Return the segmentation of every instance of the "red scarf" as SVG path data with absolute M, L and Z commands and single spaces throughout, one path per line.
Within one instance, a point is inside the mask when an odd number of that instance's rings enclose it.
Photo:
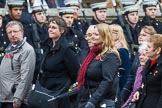
M 151 60 L 150 67 L 150 68 L 156 63 L 157 59 L 153 60 Z
M 85 77 L 87 70 L 88 66 L 91 62 L 96 56 L 98 53 L 99 52 L 101 51 L 101 46 L 94 46 L 90 51 L 86 58 L 84 60 L 80 68 L 78 79 L 77 82 L 78 80 L 78 84 L 77 89 L 80 90 L 83 86 L 85 81 Z

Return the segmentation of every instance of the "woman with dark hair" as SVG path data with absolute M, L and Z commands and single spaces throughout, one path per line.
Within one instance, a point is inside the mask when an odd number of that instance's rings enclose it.
M 41 75 L 40 81 L 41 85 L 50 90 L 54 91 L 58 95 L 62 93 L 67 92 L 68 89 L 72 83 L 76 82 L 77 74 L 79 67 L 80 67 L 79 62 L 77 58 L 77 56 L 74 50 L 69 44 L 65 38 L 64 35 L 66 31 L 66 23 L 62 18 L 58 17 L 53 17 L 55 18 L 50 18 L 49 25 L 48 34 L 49 32 L 49 37 L 51 40 L 48 46 L 47 45 L 47 50 L 45 53 L 44 58 L 42 62 L 41 70 L 43 71 Z M 52 107 L 54 108 L 71 108 L 70 103 L 69 97 L 64 97 L 64 98 L 56 100 L 55 101 L 55 106 Z
M 86 38 L 90 47 L 90 51 L 89 53 L 83 62 L 79 72 L 77 89 L 81 90 L 79 96 L 79 103 L 78 108 L 100 108 L 100 102 L 104 100 L 105 99 L 109 100 L 114 103 L 116 91 L 115 83 L 115 78 L 117 74 L 118 70 L 118 66 L 120 65 L 120 56 L 115 46 L 113 39 L 111 35 L 109 26 L 106 24 L 97 24 L 96 26 L 92 26 L 88 29 L 86 34 Z

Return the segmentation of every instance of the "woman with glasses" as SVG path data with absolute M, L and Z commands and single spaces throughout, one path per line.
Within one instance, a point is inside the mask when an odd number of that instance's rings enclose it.
M 143 71 L 142 77 L 143 77 L 142 81 L 142 85 L 134 95 L 132 100 L 133 102 L 137 102 L 137 108 L 161 108 L 162 104 L 162 35 L 160 34 L 153 34 L 155 35 L 151 35 L 148 39 L 147 42 L 146 55 L 147 55 L 149 59 L 146 63 L 145 67 Z
M 145 40 L 146 42 L 147 36 L 148 38 L 151 34 L 152 35 L 156 33 L 155 29 L 151 26 L 146 26 L 142 27 L 142 28 L 139 34 L 138 39 L 138 44 L 141 45 Z
M 67 92 L 68 88 L 70 87 L 72 83 L 76 82 L 77 74 L 78 71 L 80 66 L 78 61 L 77 56 L 73 47 L 69 45 L 68 41 L 66 40 L 64 35 L 66 32 L 67 28 L 66 23 L 62 18 L 58 17 L 54 17 L 49 20 L 49 26 L 48 30 L 50 41 L 47 47 L 47 51 L 45 51 L 44 60 L 43 58 L 41 69 L 43 71 L 41 75 L 40 81 L 41 85 L 50 90 L 54 91 L 56 94 L 56 96 L 61 94 Z M 55 108 L 71 108 L 70 103 L 69 97 L 65 97 L 54 101 L 55 103 L 56 104 L 52 107 Z
M 139 53 L 138 52 L 134 52 L 134 56 L 132 60 L 133 60 L 131 64 L 131 71 L 126 83 L 122 91 L 121 90 L 121 94 L 123 102 L 127 102 L 126 101 L 129 97 L 130 96 L 133 89 L 133 85 L 135 80 L 137 70 L 140 65 L 139 57 Z M 148 37 L 151 36 L 156 33 L 156 32 L 152 26 L 144 26 L 141 30 L 139 34 L 138 41 L 139 45 L 140 45 L 145 42 Z M 136 50 L 138 49 L 137 47 Z
M 90 26 L 86 33 L 86 38 L 88 42 L 90 49 L 89 53 L 83 62 L 79 72 L 78 79 L 78 84 L 77 89 L 80 90 L 79 99 L 79 103 L 78 108 L 100 108 L 100 102 L 106 99 L 113 103 L 113 105 L 115 104 L 114 99 L 115 101 L 116 87 L 114 81 L 115 83 L 115 78 L 117 74 L 118 70 L 118 67 L 120 63 L 120 57 L 118 52 L 116 48 L 112 37 L 110 31 L 109 25 L 102 23 L 103 24 L 99 24 L 91 26 Z

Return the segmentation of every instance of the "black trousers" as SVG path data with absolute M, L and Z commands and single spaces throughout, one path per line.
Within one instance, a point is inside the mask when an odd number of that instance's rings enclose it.
M 1 101 L 0 106 L 0 108 L 13 108 L 13 103 L 7 103 L 9 102 L 2 103 Z M 30 108 L 25 104 L 21 104 L 21 108 Z

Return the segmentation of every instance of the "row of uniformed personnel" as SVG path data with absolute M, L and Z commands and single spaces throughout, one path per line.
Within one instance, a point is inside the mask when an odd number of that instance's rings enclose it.
M 137 39 L 139 33 L 141 29 L 144 25 L 149 25 L 154 27 L 157 32 L 158 33 L 162 33 L 160 29 L 162 25 L 161 22 L 157 21 L 156 18 L 156 8 L 157 2 L 155 1 L 148 1 L 143 3 L 143 8 L 145 13 L 145 17 L 140 21 L 139 20 L 138 12 L 139 8 L 139 6 L 132 4 L 135 4 L 135 1 L 130 1 L 128 2 L 123 2 L 121 3 L 125 6 L 122 11 L 123 11 L 123 21 L 124 25 L 123 25 L 119 18 L 116 20 L 112 22 L 120 25 L 124 27 L 123 28 L 125 32 L 127 40 L 129 44 L 138 44 Z M 67 34 L 73 35 L 78 38 L 80 34 L 84 35 L 89 25 L 94 25 L 96 24 L 105 22 L 106 23 L 107 6 L 106 2 L 97 3 L 91 4 L 91 5 L 93 12 L 93 16 L 92 20 L 85 22 L 86 21 L 82 21 L 78 18 L 78 14 L 80 6 L 79 2 L 75 0 L 66 0 L 65 2 L 65 6 L 74 8 L 74 11 L 71 11 L 69 7 L 69 9 L 65 8 L 61 8 L 59 9 L 59 13 L 62 17 L 63 14 L 73 14 L 74 20 L 68 22 L 73 23 L 73 29 L 74 29 L 72 34 L 68 33 Z M 38 23 L 39 22 L 36 18 L 34 21 L 32 21 L 31 15 L 24 11 L 22 13 L 22 6 L 24 1 L 14 1 L 10 0 L 12 1 L 8 1 L 9 10 L 9 14 L 7 15 L 3 18 L 3 26 L 1 31 L 2 37 L 5 33 L 3 31 L 4 28 L 3 28 L 6 23 L 7 22 L 11 20 L 19 20 L 23 23 L 25 31 L 25 36 L 29 37 L 28 38 L 29 43 L 34 44 L 32 41 L 33 39 L 32 32 L 29 31 L 33 31 L 30 29 L 33 22 L 35 22 L 36 22 L 38 28 L 39 28 Z M 40 6 L 34 6 L 32 7 L 33 11 L 33 15 L 32 16 L 34 16 L 34 10 L 38 10 L 40 11 L 42 10 Z M 72 44 L 79 50 L 80 48 L 76 46 L 79 46 L 78 42 L 71 41 L 70 43 Z M 42 34 L 46 37 L 48 37 L 47 32 L 47 27 L 45 31 L 44 29 L 46 35 Z M 128 32 L 126 27 L 125 26 L 123 26 L 127 24 L 130 32 Z M 13 7 L 20 7 L 16 10 L 14 10 Z M 6 38 L 3 43 L 5 44 L 7 43 Z M 155 7 L 153 8 L 148 8 L 146 7 Z M 77 32 L 78 30 L 81 31 L 80 33 Z M 43 38 L 43 36 L 40 36 L 40 38 Z M 133 13 L 133 12 L 137 12 L 138 13 Z M 131 33 L 131 35 L 129 34 L 127 33 Z M 64 20 L 69 20 L 67 19 L 66 19 Z M 68 32 L 70 32 L 69 29 Z M 75 37 L 74 40 L 76 40 Z
M 45 50 L 48 43 L 48 27 L 45 22 L 46 22 L 46 17 L 43 12 L 41 7 L 39 6 L 33 6 L 32 9 L 32 14 L 30 14 L 23 10 L 23 1 L 15 0 L 10 0 L 12 1 L 8 1 L 9 13 L 8 11 L 9 14 L 2 17 L 1 14 L 0 17 L 3 18 L 3 23 L 0 32 L 0 47 L 2 47 L 2 51 L 0 53 L 2 57 L 4 54 L 4 50 L 7 46 L 8 45 L 8 41 L 6 32 L 4 30 L 6 23 L 12 20 L 17 20 L 21 22 L 23 24 L 24 28 L 24 32 L 28 42 L 34 47 L 37 57 L 37 61 L 36 65 L 35 74 L 36 74 L 34 79 L 36 79 L 37 74 L 39 71 L 40 63 L 42 56 L 42 55 Z M 78 13 L 80 6 L 77 0 L 68 0 L 64 2 L 67 7 L 59 8 L 59 14 L 66 22 L 68 29 L 66 34 L 66 38 L 69 42 L 70 45 L 74 46 L 75 50 L 79 57 L 80 61 L 82 61 L 85 57 L 87 53 L 88 49 L 87 43 L 85 39 L 84 38 L 87 28 L 91 25 L 95 25 L 101 23 L 106 23 L 107 12 L 107 6 L 106 2 L 98 3 L 91 4 L 91 5 L 93 12 L 93 16 L 92 20 L 85 22 L 86 21 L 81 21 L 78 17 Z M 146 25 L 153 26 L 157 32 L 158 33 L 162 33 L 161 29 L 162 27 L 162 23 L 156 20 L 156 11 L 157 2 L 152 0 L 143 3 L 143 8 L 145 13 L 145 17 L 140 21 L 139 20 L 138 12 L 139 8 L 136 4 L 135 6 L 135 0 L 134 2 L 130 2 L 131 1 L 127 2 L 122 2 L 123 5 L 125 5 L 123 9 L 123 14 L 122 16 L 124 25 L 122 24 L 121 19 L 118 18 L 117 20 L 112 22 L 121 25 L 124 31 L 129 45 L 134 44 L 138 45 L 137 39 L 140 31 L 142 27 Z M 129 33 L 130 30 L 131 36 Z

